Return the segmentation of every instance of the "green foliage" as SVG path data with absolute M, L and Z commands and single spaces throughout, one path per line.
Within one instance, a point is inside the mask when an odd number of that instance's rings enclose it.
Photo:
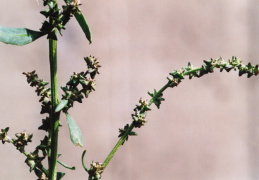
M 55 110 L 55 112 L 59 112 L 60 111 L 66 107 L 68 103 L 68 100 L 66 99 L 62 99 L 64 100 L 61 100 Z
M 44 119 L 42 120 L 42 124 L 38 129 L 46 131 L 49 131 L 50 127 L 50 123 L 51 105 L 51 95 L 50 88 L 48 88 L 44 87 L 48 85 L 48 82 L 38 78 L 38 76 L 35 71 L 31 71 L 33 72 L 22 73 L 26 76 L 27 80 L 27 81 L 32 87 L 36 87 L 35 93 L 36 92 L 39 97 L 40 95 L 40 100 L 38 100 L 42 103 L 41 108 L 41 112 L 39 113 L 43 114 L 47 113 L 49 115 Z
M 185 76 L 189 76 L 189 79 L 196 77 L 200 78 L 206 74 L 214 72 L 214 68 L 219 68 L 221 73 L 224 69 L 229 73 L 232 69 L 239 72 L 239 76 L 243 76 L 241 75 L 246 74 L 249 79 L 252 75 L 257 76 L 259 73 L 258 65 L 253 66 L 250 62 L 246 65 L 243 65 L 241 60 L 237 59 L 236 57 L 232 57 L 232 59 L 230 59 L 226 62 L 221 58 L 218 59 L 204 60 L 205 64 L 198 68 L 193 67 L 192 63 L 188 63 L 187 67 L 182 69 L 176 70 L 170 73 L 170 77 L 167 78 L 168 82 L 158 91 L 154 90 L 154 93 L 147 92 L 152 98 L 148 101 L 141 98 L 138 105 L 134 109 L 134 114 L 132 114 L 132 121 L 131 125 L 126 125 L 123 129 L 119 129 L 120 133 L 119 136 L 120 138 L 118 142 L 105 160 L 103 164 L 104 168 L 106 167 L 112 158 L 119 147 L 127 140 L 129 135 L 133 132 L 132 129 L 135 128 L 139 128 L 143 126 L 146 122 L 145 117 L 146 119 L 147 111 L 152 110 L 149 108 L 153 103 L 159 108 L 162 100 L 164 102 L 163 93 L 168 87 L 172 88 L 177 86 L 181 83 Z
M 61 172 L 57 172 L 57 180 L 59 180 L 65 176 L 65 173 Z
M 75 146 L 79 146 L 82 147 L 83 145 L 83 140 L 81 131 L 77 124 L 70 114 L 67 113 L 66 116 L 67 123 L 69 128 L 70 136 L 71 141 L 72 141 Z
M 43 32 L 34 31 L 29 29 L 23 28 L 14 28 L 4 27 L 0 27 L 0 41 L 7 44 L 16 45 L 20 46 L 28 44 L 45 35 L 45 33 Z
M 75 170 L 76 169 L 75 166 L 71 167 L 59 161 L 57 161 L 59 164 L 66 168 L 71 170 Z
M 70 170 L 75 170 L 75 166 L 71 167 L 57 160 L 60 155 L 57 151 L 58 143 L 58 133 L 60 124 L 60 113 L 65 112 L 71 140 L 74 145 L 83 147 L 83 139 L 81 131 L 76 122 L 68 112 L 73 105 L 75 101 L 82 103 L 83 98 L 87 98 L 91 92 L 95 91 L 95 78 L 99 71 L 100 66 L 97 58 L 90 56 L 84 58 L 86 65 L 86 70 L 72 75 L 66 85 L 61 88 L 63 92 L 61 100 L 58 99 L 57 86 L 57 31 L 62 36 L 62 30 L 65 30 L 65 26 L 74 15 L 88 41 L 92 43 L 91 31 L 82 13 L 79 8 L 80 5 L 78 0 L 64 0 L 65 4 L 60 8 L 55 0 L 43 0 L 43 5 L 48 7 L 40 13 L 49 19 L 42 23 L 40 31 L 35 31 L 25 28 L 16 28 L 0 27 L 0 41 L 7 44 L 17 45 L 21 46 L 30 43 L 43 36 L 46 35 L 49 40 L 49 47 L 51 87 L 47 89 L 48 82 L 38 78 L 38 76 L 35 71 L 24 73 L 30 86 L 35 87 L 35 91 L 40 98 L 41 108 L 40 114 L 47 114 L 38 129 L 47 133 L 35 148 L 31 153 L 26 152 L 26 147 L 32 140 L 33 135 L 25 132 L 16 133 L 14 138 L 8 136 L 9 127 L 0 130 L 0 140 L 4 143 L 8 143 L 13 144 L 19 152 L 25 155 L 25 162 L 29 167 L 30 172 L 34 171 L 39 180 L 59 180 L 66 174 L 63 172 L 57 172 L 57 163 Z M 221 58 L 217 59 L 205 60 L 203 66 L 196 68 L 190 63 L 184 68 L 174 71 L 169 74 L 168 81 L 159 91 L 155 89 L 153 93 L 147 92 L 152 97 L 149 101 L 141 98 L 136 106 L 132 115 L 132 122 L 119 129 L 119 140 L 103 163 L 95 162 L 91 162 L 89 170 L 84 163 L 85 150 L 82 155 L 82 164 L 89 176 L 88 180 L 101 180 L 102 174 L 119 147 L 123 145 L 128 140 L 129 136 L 137 136 L 137 133 L 132 130 L 135 128 L 140 128 L 146 124 L 146 118 L 147 112 L 151 110 L 150 106 L 154 103 L 159 110 L 161 103 L 165 100 L 162 93 L 168 88 L 172 88 L 177 86 L 188 76 L 191 80 L 194 76 L 199 78 L 207 74 L 212 73 L 218 68 L 220 72 L 225 71 L 229 72 L 232 70 L 238 71 L 239 76 L 246 74 L 249 79 L 253 75 L 257 76 L 259 72 L 259 67 L 250 63 L 243 65 L 241 60 L 234 57 L 226 62 Z M 48 159 L 49 169 L 45 169 L 43 165 L 44 159 Z
M 32 142 L 32 137 L 33 137 L 32 133 L 31 135 L 29 135 L 25 132 L 20 132 L 22 133 L 17 133 L 15 134 L 16 138 L 17 139 L 13 139 L 12 142 L 17 149 L 18 150 L 22 153 L 24 152 L 25 146 L 27 146 L 29 142 Z
M 253 66 L 250 62 L 246 65 L 242 64 L 242 61 L 233 56 L 231 60 L 225 61 L 221 58 L 218 59 L 204 60 L 204 64 L 200 67 L 195 67 L 190 63 L 188 63 L 187 67 L 169 73 L 168 82 L 159 90 L 154 90 L 154 93 L 147 92 L 152 97 L 149 101 L 141 98 L 136 106 L 132 115 L 133 120 L 131 124 L 126 124 L 123 128 L 119 129 L 120 133 L 118 137 L 120 138 L 118 142 L 103 163 L 93 162 L 88 170 L 84 164 L 83 159 L 86 151 L 85 150 L 82 156 L 82 162 L 84 169 L 89 173 L 89 179 L 96 180 L 100 179 L 101 175 L 119 147 L 127 141 L 129 136 L 138 136 L 132 129 L 142 127 L 147 122 L 146 119 L 147 112 L 151 110 L 150 106 L 154 103 L 158 109 L 161 104 L 161 102 L 165 100 L 163 97 L 163 92 L 168 88 L 172 88 L 178 86 L 185 78 L 187 75 L 191 80 L 194 76 L 199 78 L 209 73 L 213 73 L 215 69 L 219 69 L 221 73 L 224 71 L 229 72 L 232 70 L 238 71 L 239 77 L 246 73 L 248 78 L 254 75 L 257 76 L 259 73 L 258 65 Z M 64 92 L 62 99 L 56 108 L 56 112 L 62 111 L 66 113 L 68 126 L 69 128 L 71 141 L 76 145 L 83 146 L 82 134 L 78 126 L 72 117 L 67 112 L 73 105 L 74 101 L 82 102 L 83 94 L 86 98 L 95 88 L 95 85 L 93 79 L 99 72 L 99 64 L 96 58 L 90 57 L 84 58 L 87 65 L 87 69 L 85 72 L 75 73 L 71 77 L 66 86 L 62 88 Z M 36 147 L 36 149 L 33 153 L 27 154 L 24 149 L 28 142 L 31 142 L 32 136 L 25 133 L 16 134 L 17 139 L 11 139 L 8 135 L 7 137 L 8 128 L 6 128 L 1 130 L 0 139 L 3 143 L 8 142 L 13 143 L 19 151 L 26 154 L 26 162 L 30 168 L 30 171 L 35 171 L 36 174 L 47 175 L 48 173 L 42 168 L 41 161 L 45 158 L 49 151 L 49 145 L 47 136 L 42 140 L 40 145 Z M 48 88 L 44 88 L 48 83 L 45 81 L 39 79 L 37 74 L 34 72 L 25 73 L 28 83 L 32 86 L 36 87 L 37 96 L 41 96 L 40 102 L 42 102 L 42 108 L 41 112 L 50 114 L 51 104 L 50 105 L 51 94 Z M 49 131 L 49 122 L 51 117 L 49 116 L 44 121 L 40 129 Z M 74 167 L 70 167 L 60 162 L 59 163 L 63 166 L 69 169 L 74 169 Z M 42 151 L 43 156 L 39 156 L 38 151 Z M 60 177 L 65 174 L 59 173 Z M 81 84 L 81 88 L 77 87 Z
M 53 87 L 56 86 L 57 82 L 55 78 L 56 76 L 57 62 L 56 50 L 57 30 L 62 36 L 62 30 L 64 30 L 66 25 L 73 16 L 75 16 L 78 22 L 90 43 L 91 43 L 91 34 L 90 29 L 83 15 L 79 9 L 80 4 L 76 1 L 65 1 L 66 4 L 60 8 L 55 0 L 43 0 L 43 5 L 49 8 L 39 13 L 50 19 L 43 22 L 39 32 L 24 28 L 14 28 L 0 27 L 0 41 L 7 44 L 18 45 L 25 45 L 32 42 L 42 36 L 46 35 L 49 40 L 50 50 L 51 88 L 46 88 L 48 83 L 38 78 L 38 76 L 35 71 L 23 73 L 27 77 L 27 81 L 32 87 L 36 87 L 36 92 L 39 97 L 40 95 L 41 109 L 40 114 L 47 114 L 47 117 L 43 119 L 41 124 L 38 129 L 48 132 L 48 134 L 35 149 L 36 150 L 28 154 L 25 150 L 25 146 L 32 140 L 32 135 L 29 135 L 25 132 L 17 133 L 15 139 L 10 138 L 7 134 L 9 128 L 2 129 L 0 136 L 0 140 L 4 143 L 6 142 L 11 143 L 22 153 L 27 157 L 25 163 L 30 167 L 30 171 L 34 171 L 39 180 L 54 179 L 52 180 L 61 179 L 66 173 L 56 171 L 56 161 L 63 166 L 74 171 L 75 167 L 70 167 L 59 161 L 55 160 L 57 156 L 57 138 L 59 119 L 59 114 L 62 110 L 66 114 L 71 140 L 76 145 L 83 146 L 82 134 L 78 126 L 74 120 L 67 112 L 69 108 L 73 106 L 74 101 L 82 102 L 83 95 L 88 98 L 89 93 L 95 90 L 95 84 L 94 79 L 97 73 L 99 74 L 98 68 L 100 67 L 96 58 L 90 56 L 85 59 L 88 68 L 86 72 L 75 73 L 65 87 L 62 87 L 64 94 L 62 99 L 59 104 L 55 103 L 57 100 L 57 89 Z M 43 167 L 42 162 L 47 156 L 48 158 L 50 167 L 49 171 Z M 78 89 L 77 87 L 80 83 L 82 88 Z M 39 154 L 41 151 L 41 157 Z
M 62 111 L 66 113 L 69 130 L 70 134 L 70 138 L 73 144 L 77 146 L 83 146 L 83 141 L 81 132 L 77 124 L 71 116 L 67 112 L 73 105 L 74 101 L 82 102 L 83 96 L 87 97 L 95 88 L 95 84 L 94 79 L 97 74 L 99 74 L 99 70 L 100 66 L 96 58 L 90 56 L 83 59 L 86 61 L 87 69 L 85 72 L 75 73 L 74 74 L 67 83 L 68 86 L 62 87 L 64 93 L 61 100 L 55 109 L 55 112 L 59 112 Z M 31 72 L 23 73 L 26 77 L 28 82 L 32 87 L 36 87 L 35 91 L 40 98 L 40 102 L 42 103 L 41 114 L 47 114 L 46 118 L 42 120 L 42 125 L 40 125 L 38 129 L 50 132 L 51 124 L 50 126 L 51 120 L 51 104 L 52 98 L 50 88 L 45 88 L 49 83 L 39 78 L 35 71 Z M 38 150 L 41 150 L 43 155 L 42 160 L 45 159 L 51 148 L 49 142 L 49 137 L 45 136 L 40 145 L 35 148 L 38 155 Z M 40 176 L 48 176 L 41 171 L 38 173 L 39 171 L 37 167 L 41 164 L 34 165 L 33 168 L 31 166 L 35 163 L 30 160 L 27 164 L 30 166 L 31 171 L 35 171 L 35 175 L 40 174 Z M 70 167 L 59 161 L 56 161 L 61 165 L 71 170 L 75 170 L 75 167 Z M 81 88 L 77 87 L 81 84 Z M 61 177 L 62 174 L 58 175 Z
M 101 179 L 102 175 L 101 175 L 104 169 L 103 165 L 101 163 L 97 162 L 94 162 L 90 164 L 90 169 L 88 171 L 89 176 L 88 180 L 97 180 Z
M 72 107 L 75 101 L 82 103 L 83 97 L 87 98 L 91 92 L 95 91 L 95 77 L 98 73 L 99 75 L 99 70 L 100 66 L 98 60 L 94 57 L 90 56 L 84 58 L 85 61 L 87 66 L 87 70 L 85 72 L 75 73 L 71 76 L 65 87 L 61 87 L 61 88 L 64 92 L 63 96 L 62 94 L 62 99 L 56 109 L 56 113 L 62 110 L 65 113 Z
M 24 28 L 14 28 L 0 27 L 0 41 L 7 44 L 18 45 L 25 45 L 34 41 L 45 34 L 49 40 L 50 50 L 51 87 L 52 88 L 46 88 L 48 83 L 38 78 L 38 76 L 35 71 L 23 73 L 27 77 L 27 81 L 32 87 L 36 87 L 36 92 L 39 97 L 40 95 L 41 109 L 40 114 L 47 114 L 46 118 L 42 120 L 42 124 L 38 128 L 49 133 L 43 139 L 33 152 L 29 153 L 25 152 L 25 147 L 32 139 L 32 135 L 28 135 L 26 132 L 18 133 L 16 134 L 16 138 L 12 139 L 7 134 L 9 128 L 2 129 L 0 135 L 0 139 L 4 145 L 5 142 L 11 143 L 22 153 L 26 156 L 25 163 L 30 167 L 30 171 L 34 171 L 39 180 L 45 180 L 50 179 L 57 180 L 62 178 L 66 173 L 56 171 L 56 162 L 69 169 L 74 170 L 76 167 L 70 167 L 57 160 L 57 137 L 59 122 L 59 114 L 61 110 L 65 113 L 69 129 L 71 141 L 76 145 L 83 146 L 82 134 L 78 126 L 74 120 L 67 112 L 69 108 L 73 106 L 74 101 L 82 102 L 83 95 L 88 98 L 89 93 L 95 90 L 95 84 L 94 79 L 97 73 L 99 74 L 98 68 L 100 67 L 96 58 L 89 56 L 91 57 L 84 58 L 88 68 L 86 72 L 75 73 L 65 87 L 62 87 L 64 93 L 63 98 L 58 105 L 56 83 L 57 85 L 56 76 L 57 62 L 56 50 L 57 30 L 62 36 L 62 31 L 71 18 L 71 17 L 75 15 L 78 22 L 90 43 L 91 43 L 91 34 L 90 29 L 83 15 L 79 9 L 79 3 L 76 1 L 65 1 L 66 4 L 60 8 L 55 0 L 43 0 L 43 5 L 49 8 L 39 13 L 50 19 L 43 22 L 39 32 Z M 48 171 L 43 167 L 42 162 L 47 156 L 48 158 L 50 167 Z M 82 88 L 76 87 L 80 84 Z
M 160 95 L 154 88 L 154 93 L 148 92 L 148 94 L 155 100 L 153 101 L 155 105 L 156 105 L 159 110 L 161 102 L 162 101 L 166 100 L 163 98 L 162 99 L 163 94 L 161 93 Z
M 40 30 L 45 33 L 48 34 L 48 40 L 49 38 L 57 40 L 56 29 L 62 36 L 62 30 L 64 30 L 66 25 L 69 21 L 72 16 L 76 16 L 75 17 L 79 24 L 85 34 L 86 37 L 90 43 L 92 43 L 91 32 L 89 27 L 85 19 L 85 18 L 79 9 L 79 4 L 66 0 L 65 1 L 66 5 L 62 6 L 62 11 L 58 6 L 58 4 L 54 1 L 46 1 L 44 2 L 44 6 L 48 6 L 48 10 L 47 8 L 46 10 L 39 12 L 47 18 L 50 18 L 50 21 L 44 21 L 44 22 Z
M 135 112 L 132 116 L 134 127 L 140 128 L 140 127 L 144 126 L 144 125 L 146 122 L 145 118 L 146 116 L 147 111 L 150 111 L 151 109 L 149 107 L 147 100 L 143 100 L 142 97 L 139 101 L 139 103 L 134 110 Z
M 2 142 L 3 145 L 6 141 L 7 142 L 9 143 L 13 141 L 12 140 L 8 135 L 7 137 L 8 130 L 9 132 L 9 127 L 4 128 L 6 129 L 1 129 L 0 138 L 0 139 Z
M 126 140 L 127 141 L 128 140 L 128 136 L 137 136 L 137 133 L 132 131 L 131 131 L 127 134 L 129 128 L 129 124 L 126 124 L 123 129 L 119 129 L 119 131 L 120 133 L 118 137 L 122 137 L 126 135 L 126 137 L 125 141 L 124 142 L 123 140 L 122 146 Z
M 85 34 L 86 38 L 88 39 L 89 43 L 93 43 L 92 42 L 91 32 L 89 27 L 82 13 L 81 12 L 77 12 L 76 14 L 75 12 L 75 17 L 82 29 Z

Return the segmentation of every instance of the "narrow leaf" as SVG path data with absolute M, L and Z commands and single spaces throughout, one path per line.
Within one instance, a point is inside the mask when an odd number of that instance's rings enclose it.
M 32 42 L 37 39 L 46 34 L 41 32 L 30 30 L 31 29 L 21 28 L 14 28 L 4 27 L 0 27 L 0 41 L 7 44 L 18 45 L 20 46 L 25 45 Z
M 72 0 L 64 0 L 66 4 L 69 4 L 73 2 Z
M 59 180 L 64 177 L 65 173 L 63 172 L 57 172 L 57 180 Z
M 77 124 L 70 114 L 67 113 L 66 116 L 67 122 L 69 127 L 70 137 L 71 140 L 74 145 L 77 146 L 79 145 L 81 148 L 83 145 L 83 143 L 82 134 Z
M 71 170 L 75 170 L 76 169 L 75 166 L 71 167 L 63 163 L 58 160 L 57 161 L 58 163 L 64 167 Z
M 132 131 L 128 134 L 131 136 L 138 136 L 138 134 L 136 132 Z
M 65 107 L 66 107 L 67 103 L 68 105 L 68 100 L 64 99 L 65 100 L 61 100 L 57 106 L 55 110 L 55 112 L 59 112 L 60 111 Z
M 82 29 L 85 34 L 86 37 L 90 43 L 92 43 L 91 34 L 90 28 L 89 27 L 82 13 L 80 12 L 78 12 L 74 14 L 75 17 Z
M 87 171 L 88 172 L 89 171 L 85 165 L 84 161 L 84 157 L 86 153 L 86 150 L 84 150 L 81 158 L 82 164 L 82 165 L 86 172 Z

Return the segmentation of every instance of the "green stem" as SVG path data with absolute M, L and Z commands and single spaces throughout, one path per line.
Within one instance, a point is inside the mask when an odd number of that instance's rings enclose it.
M 161 88 L 150 100 L 148 106 L 150 106 L 154 101 L 156 99 L 169 87 L 170 87 L 170 82 L 169 82 Z
M 253 67 L 250 63 L 246 66 L 240 63 L 242 62 L 234 57 L 231 58 L 233 59 L 228 61 L 230 62 L 224 62 L 221 58 L 214 60 L 216 62 L 212 62 L 212 60 L 211 59 L 210 65 L 206 65 L 210 63 L 207 61 L 206 60 L 206 64 L 201 67 L 196 68 L 192 68 L 188 70 L 182 70 L 178 73 L 182 72 L 181 76 L 193 75 L 195 77 L 200 77 L 204 75 L 205 74 L 213 72 L 213 68 L 218 68 L 222 70 L 224 69 L 228 72 L 232 69 L 236 70 L 237 68 L 239 71 L 239 77 L 243 74 L 248 73 L 248 77 L 259 74 L 258 65 L 254 66 Z M 102 167 L 106 168 L 106 167 L 118 149 L 124 142 L 134 127 L 134 126 L 133 122 L 129 127 L 125 133 L 119 140 L 115 146 L 105 160 Z M 174 82 L 174 81 L 170 80 L 151 98 L 148 104 L 149 107 L 157 98 L 161 96 L 164 91 L 169 87 L 174 87 L 178 85 L 181 81 L 177 77 L 172 79 L 178 80 Z M 204 70 L 203 74 L 196 75 L 196 71 L 197 72 Z M 211 70 L 210 68 L 212 68 L 212 72 Z
M 49 161 L 49 173 L 49 179 L 52 180 L 56 180 L 57 176 L 57 160 L 58 140 L 58 136 L 59 120 L 60 112 L 55 112 L 55 109 L 58 104 L 58 97 L 57 78 L 57 41 L 52 39 L 49 39 L 49 55 L 50 65 L 51 85 L 51 121 L 50 125 L 51 131 L 50 135 L 51 145 L 51 155 Z
M 185 76 L 199 71 L 203 68 L 201 67 L 197 67 L 199 68 L 195 68 L 187 71 L 183 73 L 183 76 Z
M 113 157 L 116 152 L 118 149 L 125 141 L 129 134 L 132 130 L 134 128 L 134 124 L 132 122 L 131 124 L 127 130 L 124 134 L 119 140 L 112 150 L 107 157 L 103 163 L 103 167 L 105 168 Z
M 106 167 L 109 163 L 118 149 L 123 143 L 126 139 L 134 127 L 134 125 L 132 122 L 131 124 L 125 133 L 119 140 L 107 157 L 103 163 L 103 167 L 106 168 Z M 152 104 L 156 98 L 158 98 L 167 88 L 171 86 L 171 82 L 169 81 L 168 80 L 167 84 L 164 85 L 150 100 L 148 106 L 152 105 Z M 196 68 L 194 69 L 193 69 L 184 73 L 184 75 L 188 75 L 188 74 L 196 72 L 200 70 L 202 68 Z

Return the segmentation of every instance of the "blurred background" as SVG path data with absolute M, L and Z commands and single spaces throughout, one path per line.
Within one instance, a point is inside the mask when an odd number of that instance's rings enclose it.
M 78 167 L 74 172 L 59 166 L 59 171 L 67 172 L 63 180 L 75 179 L 80 180 L 87 179 L 87 175 L 81 165 L 81 153 L 87 148 L 86 161 L 88 167 L 92 160 L 102 162 L 118 140 L 118 129 L 131 122 L 131 115 L 140 97 L 150 99 L 146 92 L 161 88 L 167 81 L 168 73 L 186 66 L 189 61 L 199 67 L 204 59 L 223 57 L 226 61 L 234 55 L 246 62 L 258 63 L 259 57 L 259 0 L 205 0 L 193 1 L 183 0 L 179 1 L 167 0 L 160 1 L 152 0 L 133 0 L 127 1 L 113 0 L 83 1 L 81 8 L 92 30 L 93 42 L 90 46 L 75 19 L 71 20 L 58 43 L 58 70 L 59 86 L 64 86 L 72 73 L 85 70 L 84 57 L 91 55 L 97 56 L 102 66 L 96 82 L 96 90 L 81 104 L 76 103 L 70 112 L 81 128 L 84 138 L 84 148 L 74 147 L 70 140 L 64 114 L 60 117 L 63 126 L 60 130 L 59 153 L 63 154 L 59 159 L 66 164 Z M 145 179 L 204 180 L 257 180 L 259 176 L 259 97 L 258 93 L 259 85 L 257 78 L 238 77 L 237 72 L 220 73 L 217 69 L 215 73 L 191 80 L 186 79 L 179 87 L 167 90 L 164 94 L 165 100 L 158 111 L 153 104 L 147 116 L 148 123 L 142 129 L 137 129 L 138 137 L 130 137 L 128 142 L 121 147 L 103 174 L 103 180 L 141 180 Z M 34 135 L 33 141 L 26 151 L 32 151 L 46 133 L 36 130 L 45 116 L 39 114 L 41 106 L 34 89 L 29 86 L 22 72 L 36 71 L 40 78 L 49 81 L 48 44 L 45 37 L 23 47 L 0 44 L 0 115 L 0 128 L 10 127 L 9 135 L 13 138 L 16 132 L 25 131 Z M 0 12 L 0 26 L 23 27 L 35 30 L 39 29 L 45 17 L 38 13 L 45 9 L 39 0 L 39 6 L 36 0 L 1 1 Z M 36 179 L 34 173 L 29 174 L 29 169 L 24 162 L 25 157 L 9 144 L 0 146 L 1 163 L 0 168 L 0 179 L 10 180 L 17 179 Z M 61 5 L 64 1 L 58 1 Z

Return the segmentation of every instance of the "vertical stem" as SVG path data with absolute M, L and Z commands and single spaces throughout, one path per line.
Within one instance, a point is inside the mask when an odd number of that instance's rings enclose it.
M 57 176 L 57 167 L 56 169 L 57 163 L 57 159 L 58 141 L 58 137 L 59 119 L 60 113 L 56 113 L 55 110 L 56 105 L 57 107 L 58 101 L 58 97 L 57 78 L 57 41 L 52 39 L 49 39 L 49 55 L 50 65 L 51 85 L 51 120 L 50 125 L 51 131 L 50 135 L 51 143 L 51 155 L 49 164 L 50 166 L 49 172 L 50 171 L 49 175 L 49 179 L 52 180 L 56 180 Z

